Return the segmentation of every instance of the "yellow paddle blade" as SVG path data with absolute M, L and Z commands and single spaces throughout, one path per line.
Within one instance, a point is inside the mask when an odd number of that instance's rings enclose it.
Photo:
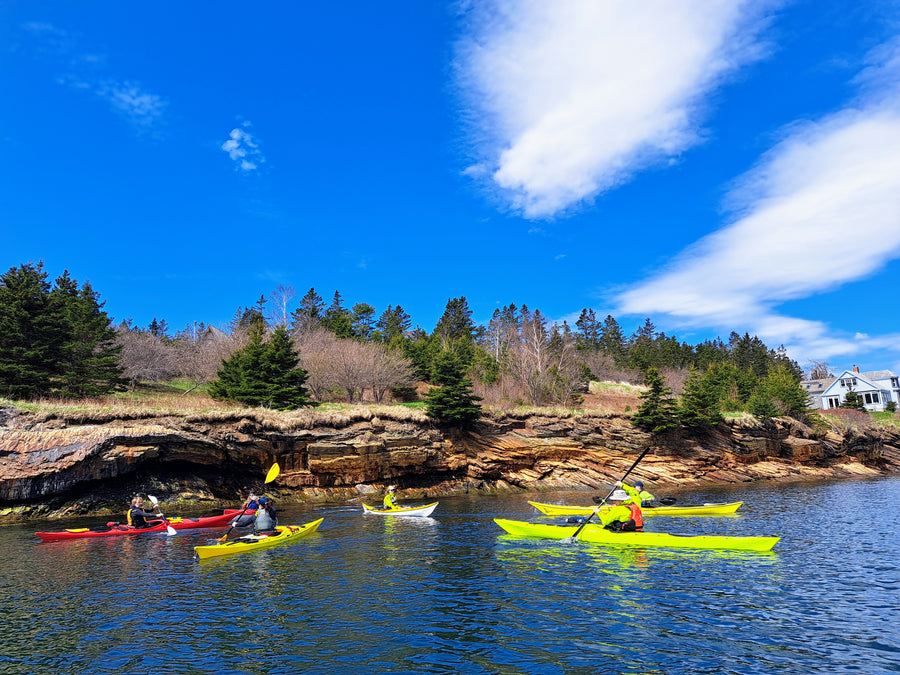
M 273 465 L 268 472 L 265 479 L 264 483 L 269 483 L 276 479 L 280 472 L 280 468 L 277 462 L 273 464 Z

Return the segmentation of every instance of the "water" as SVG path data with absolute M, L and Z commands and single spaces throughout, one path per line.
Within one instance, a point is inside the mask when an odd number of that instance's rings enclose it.
M 203 562 L 194 561 L 192 547 L 207 542 L 222 531 L 183 531 L 176 535 L 41 543 L 32 531 L 98 524 L 104 519 L 0 528 L 0 673 L 620 673 L 639 674 L 718 673 L 900 673 L 900 541 L 896 535 L 900 478 L 796 486 L 720 488 L 680 495 L 679 503 L 745 500 L 739 516 L 728 518 L 648 518 L 647 530 L 734 535 L 783 535 L 774 552 L 767 554 L 617 548 L 511 538 L 491 518 L 539 519 L 526 500 L 590 504 L 590 492 L 445 499 L 428 519 L 365 517 L 359 507 L 331 506 L 283 511 L 282 523 L 304 523 L 324 516 L 320 531 L 296 545 Z

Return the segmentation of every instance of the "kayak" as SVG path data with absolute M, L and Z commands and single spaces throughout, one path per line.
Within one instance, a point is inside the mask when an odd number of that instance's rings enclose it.
M 589 523 L 579 533 L 578 539 L 585 542 L 608 545 L 625 546 L 734 550 L 754 551 L 759 552 L 770 551 L 781 537 L 767 536 L 739 537 L 731 536 L 683 535 L 649 532 L 614 532 L 597 525 Z M 579 526 L 561 526 L 500 519 L 494 519 L 496 523 L 508 533 L 519 536 L 559 540 L 573 537 Z
M 743 503 L 742 501 L 728 503 L 707 503 L 702 505 L 688 506 L 670 506 L 642 507 L 642 513 L 644 517 L 653 516 L 717 516 L 734 514 Z M 527 502 L 544 515 L 554 516 L 567 515 L 588 515 L 593 513 L 595 507 L 587 506 L 576 506 L 547 504 L 531 501 Z M 597 512 L 602 512 L 611 507 L 605 505 Z
M 380 515 L 409 516 L 421 516 L 426 517 L 431 515 L 439 502 L 435 502 L 419 507 L 400 507 L 392 509 L 379 509 L 363 504 L 364 513 L 368 513 Z
M 151 520 L 151 527 L 139 528 L 123 524 L 116 523 L 90 528 L 77 528 L 54 532 L 35 532 L 36 536 L 45 541 L 58 541 L 85 538 L 105 537 L 163 532 L 170 526 L 176 530 L 223 527 L 227 525 L 233 517 L 230 513 L 216 516 L 195 518 L 181 517 L 176 517 L 165 520 Z
M 250 535 L 211 545 L 194 546 L 196 557 L 201 560 L 279 546 L 291 544 L 316 531 L 323 519 L 319 519 L 301 526 L 276 526 L 276 534 L 266 536 L 262 535 Z

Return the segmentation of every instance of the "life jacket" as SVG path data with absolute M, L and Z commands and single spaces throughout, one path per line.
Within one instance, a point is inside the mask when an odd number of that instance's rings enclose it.
M 393 509 L 397 508 L 396 503 L 396 497 L 394 493 L 388 493 L 384 498 L 383 502 L 385 509 Z
M 136 506 L 131 506 L 126 514 L 127 524 L 135 528 L 144 528 L 148 527 L 148 523 L 146 521 L 144 516 L 139 513 L 134 513 L 142 511 Z
M 641 509 L 639 504 L 633 502 L 627 505 L 631 511 L 631 518 L 634 522 L 636 531 L 642 530 L 643 525 L 642 514 Z
M 277 519 L 274 508 L 270 510 L 262 506 L 257 511 L 254 525 L 254 529 L 257 533 L 274 531 L 277 524 Z

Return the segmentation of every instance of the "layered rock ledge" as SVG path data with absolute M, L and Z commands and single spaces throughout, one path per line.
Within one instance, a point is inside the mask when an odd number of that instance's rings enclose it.
M 260 488 L 267 469 L 277 461 L 282 473 L 266 489 L 282 502 L 341 501 L 381 493 L 388 483 L 397 484 L 404 498 L 436 497 L 464 492 L 606 488 L 625 472 L 646 446 L 651 449 L 632 474 L 657 490 L 754 481 L 788 481 L 881 476 L 900 472 L 900 435 L 881 428 L 815 429 L 784 418 L 761 423 L 745 419 L 729 420 L 705 432 L 652 436 L 634 428 L 624 414 L 531 414 L 488 417 L 471 432 L 439 429 L 418 412 L 359 407 L 347 413 L 272 413 L 255 409 L 184 416 L 94 411 L 90 413 L 27 413 L 11 408 L 0 409 L 0 523 L 31 518 L 60 517 L 88 513 L 120 513 L 134 494 L 153 494 L 183 510 L 236 504 L 249 488 Z

